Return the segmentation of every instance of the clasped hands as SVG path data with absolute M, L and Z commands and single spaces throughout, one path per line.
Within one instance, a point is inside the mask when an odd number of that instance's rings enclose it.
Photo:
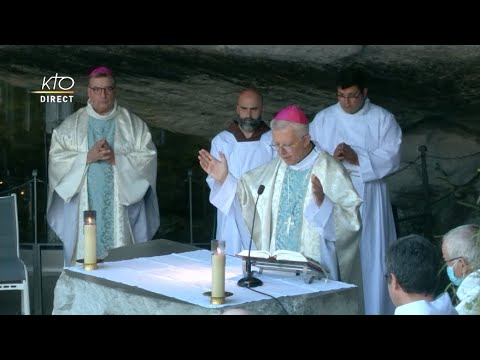
M 201 149 L 198 157 L 200 165 L 205 172 L 214 179 L 221 184 L 223 184 L 228 174 L 228 165 L 225 157 L 223 153 L 219 152 L 220 160 L 217 159 L 208 152 L 207 150 Z M 319 179 L 316 175 L 312 174 L 311 178 L 313 198 L 317 206 L 321 206 L 324 200 L 325 196 L 322 185 Z
M 107 161 L 111 165 L 115 165 L 115 155 L 113 150 L 109 144 L 106 139 L 101 139 L 96 142 L 94 146 L 90 149 L 87 155 L 87 164 L 99 161 Z
M 333 155 L 336 159 L 340 161 L 344 160 L 354 165 L 359 165 L 359 162 L 357 153 L 352 149 L 350 145 L 343 143 L 339 143 L 341 144 L 338 144 L 334 151 Z

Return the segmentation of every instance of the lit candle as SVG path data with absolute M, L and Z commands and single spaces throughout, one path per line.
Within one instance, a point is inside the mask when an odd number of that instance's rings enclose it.
M 96 211 L 84 211 L 84 236 L 85 244 L 84 265 L 84 269 L 88 270 L 92 270 L 97 268 L 96 247 Z
M 212 240 L 212 285 L 211 298 L 225 298 L 225 240 Z M 221 300 L 220 303 L 224 303 Z

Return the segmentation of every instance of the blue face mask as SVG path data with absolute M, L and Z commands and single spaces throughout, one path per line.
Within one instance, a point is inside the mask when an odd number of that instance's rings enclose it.
M 448 266 L 447 267 L 447 273 L 450 280 L 456 287 L 460 286 L 460 285 L 464 279 L 465 278 L 458 278 L 455 276 L 454 269 L 453 269 L 456 265 L 458 261 L 458 260 L 456 261 L 452 267 Z

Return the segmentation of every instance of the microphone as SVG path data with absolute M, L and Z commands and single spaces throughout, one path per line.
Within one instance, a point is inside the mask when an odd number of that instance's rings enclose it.
M 241 279 L 236 284 L 241 287 L 255 287 L 262 286 L 263 282 L 260 279 L 253 277 L 253 273 L 251 267 L 251 250 L 253 239 L 253 232 L 255 220 L 257 204 L 260 196 L 264 191 L 265 187 L 264 185 L 260 185 L 257 191 L 257 198 L 255 203 L 254 212 L 251 231 L 251 236 L 249 244 L 249 249 L 247 258 L 246 263 L 247 276 Z

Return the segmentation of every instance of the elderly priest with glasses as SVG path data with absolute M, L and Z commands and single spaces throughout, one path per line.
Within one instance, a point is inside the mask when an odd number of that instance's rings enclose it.
M 299 252 L 308 258 L 321 263 L 329 273 L 329 278 L 357 285 L 359 289 L 358 301 L 363 309 L 362 284 L 359 248 L 359 240 L 361 232 L 361 222 L 359 211 L 361 200 L 354 187 L 347 171 L 334 157 L 323 151 L 320 145 L 311 141 L 309 133 L 309 121 L 301 109 L 293 104 L 278 112 L 270 123 L 273 141 L 272 147 L 278 152 L 278 156 L 266 164 L 244 174 L 238 179 L 228 172 L 228 165 L 223 153 L 219 153 L 220 159 L 215 159 L 207 150 L 201 149 L 198 157 L 201 167 L 219 184 L 210 195 L 210 200 L 221 212 L 228 213 L 232 206 L 239 206 L 247 227 L 252 229 L 254 211 L 257 212 L 253 230 L 253 240 L 257 249 L 272 252 L 282 249 Z M 261 184 L 266 188 L 260 197 L 257 192 Z M 239 202 L 234 201 L 236 195 Z
M 97 231 L 96 252 L 98 259 L 106 256 L 109 249 L 152 239 L 159 226 L 159 211 L 156 190 L 157 152 L 147 125 L 137 116 L 125 108 L 118 105 L 115 97 L 116 85 L 112 70 L 102 66 L 93 69 L 88 76 L 88 104 L 66 118 L 60 126 L 53 131 L 49 155 L 49 182 L 47 208 L 47 219 L 49 224 L 63 242 L 66 266 L 74 265 L 75 261 L 84 257 L 83 211 L 88 210 L 95 210 Z

